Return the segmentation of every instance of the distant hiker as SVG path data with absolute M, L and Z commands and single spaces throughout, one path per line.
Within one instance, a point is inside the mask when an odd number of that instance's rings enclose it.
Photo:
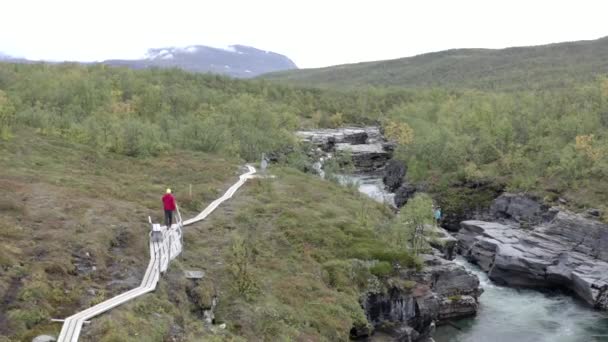
M 171 193 L 171 189 L 169 187 L 166 191 L 166 193 L 162 198 L 165 216 L 165 225 L 169 228 L 171 227 L 173 219 L 173 211 L 176 210 L 176 206 L 174 197 Z
M 439 208 L 438 206 L 434 211 L 434 218 L 436 222 L 437 225 L 439 225 L 439 221 L 441 220 L 441 215 L 442 215 L 440 206 Z

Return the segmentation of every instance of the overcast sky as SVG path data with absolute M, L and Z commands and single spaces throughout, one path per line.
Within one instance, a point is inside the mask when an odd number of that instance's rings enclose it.
M 608 35 L 608 1 L 516 0 L 404 0 L 342 1 L 320 0 L 225 0 L 205 1 L 169 0 L 165 1 L 93 0 L 3 0 L 0 9 L 0 51 L 12 55 L 36 59 L 91 61 L 113 58 L 138 58 L 143 56 L 148 48 L 174 46 L 203 45 L 220 46 L 243 44 L 288 55 L 300 67 L 314 67 L 373 60 L 396 58 L 452 48 L 469 47 L 497 48 L 599 38 Z

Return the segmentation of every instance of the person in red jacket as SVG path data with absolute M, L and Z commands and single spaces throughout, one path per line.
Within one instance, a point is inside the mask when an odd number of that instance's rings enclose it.
M 169 228 L 171 227 L 173 219 L 173 212 L 176 208 L 175 200 L 173 195 L 171 193 L 171 189 L 168 188 L 165 195 L 163 195 L 162 200 L 164 209 L 165 217 L 165 225 Z

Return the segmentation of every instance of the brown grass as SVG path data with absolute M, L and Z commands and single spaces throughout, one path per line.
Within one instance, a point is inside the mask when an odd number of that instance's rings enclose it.
M 0 277 L 0 299 L 4 298 L 2 310 L 4 320 L 0 322 L 0 335 L 18 340 L 28 340 L 40 333 L 57 334 L 61 324 L 49 323 L 48 318 L 62 318 L 137 285 L 141 279 L 148 259 L 147 234 L 148 230 L 147 217 L 151 216 L 157 223 L 161 218 L 160 197 L 167 186 L 172 187 L 180 204 L 189 201 L 184 210 L 185 217 L 199 208 L 238 173 L 237 162 L 224 160 L 202 154 L 180 152 L 155 158 L 135 159 L 109 154 L 100 154 L 89 147 L 67 144 L 57 139 L 42 137 L 25 131 L 17 133 L 13 139 L 0 145 Z M 191 183 L 193 190 L 192 200 L 187 191 Z

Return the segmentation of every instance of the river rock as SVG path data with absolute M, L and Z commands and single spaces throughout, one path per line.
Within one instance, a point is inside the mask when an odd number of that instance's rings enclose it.
M 427 266 L 421 271 L 411 275 L 413 280 L 414 278 L 419 282 L 428 284 L 433 292 L 438 296 L 443 298 L 455 296 L 469 296 L 477 299 L 483 291 L 479 286 L 480 284 L 479 279 L 472 273 L 467 270 L 462 266 L 435 256 L 425 261 Z M 475 314 L 476 309 L 470 311 L 465 315 L 470 315 Z
M 602 213 L 602 211 L 596 208 L 591 208 L 586 211 L 586 214 L 594 218 L 598 218 L 601 217 Z
M 386 150 L 383 144 L 379 143 L 371 144 L 359 144 L 355 145 L 346 143 L 340 143 L 335 146 L 335 151 L 350 153 L 355 169 L 359 172 L 374 172 L 384 167 L 387 162 L 391 159 L 392 153 Z
M 388 191 L 393 192 L 399 188 L 402 184 L 407 171 L 407 167 L 405 163 L 401 161 L 395 159 L 391 159 L 386 165 L 384 170 L 383 181 Z
M 414 195 L 417 191 L 417 187 L 415 185 L 408 183 L 404 183 L 406 184 L 401 185 L 395 192 L 394 200 L 396 207 L 400 208 L 407 204 L 408 200 L 414 196 Z
M 575 244 L 574 250 L 602 260 L 608 262 L 608 225 L 597 220 L 586 218 L 584 216 L 554 209 L 557 213 L 551 223 L 541 229 L 547 234 L 561 237 L 564 240 L 571 244 Z
M 554 218 L 550 221 L 529 229 L 523 229 L 514 224 L 507 224 L 479 221 L 465 221 L 461 223 L 462 228 L 455 237 L 459 240 L 458 249 L 466 258 L 480 266 L 495 282 L 518 287 L 547 288 L 560 287 L 571 291 L 591 305 L 600 309 L 608 310 L 607 296 L 608 286 L 608 225 L 573 213 L 551 209 Z
M 475 315 L 478 308 L 478 298 L 482 292 L 478 278 L 462 266 L 433 255 L 424 255 L 425 266 L 422 271 L 402 270 L 398 278 L 390 279 L 383 291 L 373 291 L 366 294 L 362 299 L 362 305 L 366 313 L 368 320 L 374 327 L 391 326 L 405 329 L 407 327 L 414 329 L 417 335 L 416 340 L 428 338 L 434 328 L 434 324 L 443 320 L 458 318 Z
M 420 334 L 416 330 L 408 326 L 401 325 L 397 326 L 382 327 L 381 332 L 389 336 L 387 338 L 376 338 L 376 336 L 370 340 L 375 341 L 390 341 L 411 342 L 415 342 L 420 341 Z
M 490 214 L 494 217 L 495 220 L 508 221 L 513 221 L 525 225 L 536 225 L 551 217 L 546 216 L 549 207 L 543 204 L 539 201 L 531 196 L 520 194 L 505 193 L 494 200 L 489 210 Z
M 391 159 L 394 149 L 394 145 L 386 141 L 382 135 L 379 128 L 374 126 L 368 127 L 349 127 L 333 129 L 319 129 L 296 132 L 296 136 L 302 141 L 313 145 L 320 149 L 327 154 L 335 152 L 350 152 L 355 168 L 358 172 L 376 172 L 383 168 L 386 163 Z

